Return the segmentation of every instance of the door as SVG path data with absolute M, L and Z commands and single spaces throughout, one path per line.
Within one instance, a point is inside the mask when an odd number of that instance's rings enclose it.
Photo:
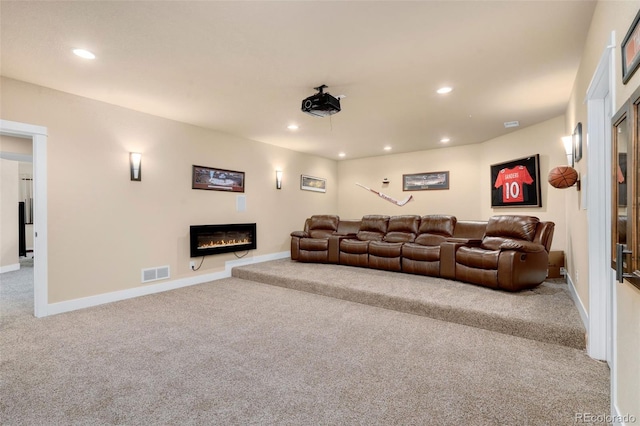
M 613 117 L 612 136 L 612 238 L 611 252 L 612 267 L 616 272 L 616 278 L 618 282 L 628 281 L 640 288 L 640 267 L 639 256 L 640 250 L 638 232 L 639 207 L 638 202 L 640 195 L 638 188 L 638 180 L 640 176 L 638 157 L 640 153 L 638 141 L 638 126 L 640 107 L 640 93 L 638 93 Z

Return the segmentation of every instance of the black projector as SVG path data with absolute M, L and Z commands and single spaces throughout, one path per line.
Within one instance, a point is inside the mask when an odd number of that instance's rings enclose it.
M 303 100 L 301 110 L 308 114 L 319 117 L 326 117 L 341 111 L 340 100 L 327 93 L 323 93 L 323 89 L 328 86 L 323 85 L 316 88 L 319 92 Z

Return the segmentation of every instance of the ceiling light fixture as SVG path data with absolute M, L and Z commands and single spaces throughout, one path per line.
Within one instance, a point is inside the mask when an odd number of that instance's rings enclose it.
M 450 138 L 446 137 L 444 137 L 440 139 L 441 144 L 442 143 L 446 143 L 450 142 Z
M 347 155 L 343 152 L 341 152 L 337 155 L 339 155 L 339 157 L 344 157 Z
M 292 125 L 288 125 L 287 128 L 290 130 L 295 130 L 299 129 L 299 126 L 294 124 L 290 124 Z
M 389 151 L 392 150 L 392 147 L 390 146 L 386 146 L 383 148 L 385 151 Z
M 445 94 L 450 93 L 453 89 L 450 87 L 446 87 L 446 86 L 438 89 L 437 92 L 439 94 Z
M 94 59 L 97 57 L 93 53 L 87 50 L 83 49 L 73 49 L 73 53 L 78 56 L 85 59 Z

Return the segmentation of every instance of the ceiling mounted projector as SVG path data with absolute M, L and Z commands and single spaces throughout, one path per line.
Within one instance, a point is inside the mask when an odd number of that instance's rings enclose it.
M 323 90 L 329 86 L 323 85 L 313 88 L 319 92 L 303 100 L 301 110 L 306 113 L 314 116 L 321 117 L 329 116 L 341 111 L 340 102 L 339 98 L 334 97 L 328 93 L 324 93 Z

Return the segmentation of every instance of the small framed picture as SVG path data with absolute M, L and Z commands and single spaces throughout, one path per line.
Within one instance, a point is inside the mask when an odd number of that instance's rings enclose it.
M 192 189 L 212 190 L 232 192 L 245 192 L 245 173 L 243 172 L 193 165 L 192 170 Z
M 572 135 L 573 143 L 573 151 L 574 165 L 582 159 L 582 125 L 579 121 L 576 126 Z
M 491 176 L 491 207 L 525 207 L 529 206 L 542 207 L 540 192 L 541 193 L 539 162 L 539 153 L 531 156 L 514 160 L 508 162 L 496 164 L 490 166 Z
M 403 174 L 403 191 L 435 190 L 449 189 L 449 171 L 441 171 L 439 172 L 431 172 L 412 174 Z
M 301 175 L 301 190 L 303 190 L 326 193 L 326 179 L 314 177 L 306 175 Z

